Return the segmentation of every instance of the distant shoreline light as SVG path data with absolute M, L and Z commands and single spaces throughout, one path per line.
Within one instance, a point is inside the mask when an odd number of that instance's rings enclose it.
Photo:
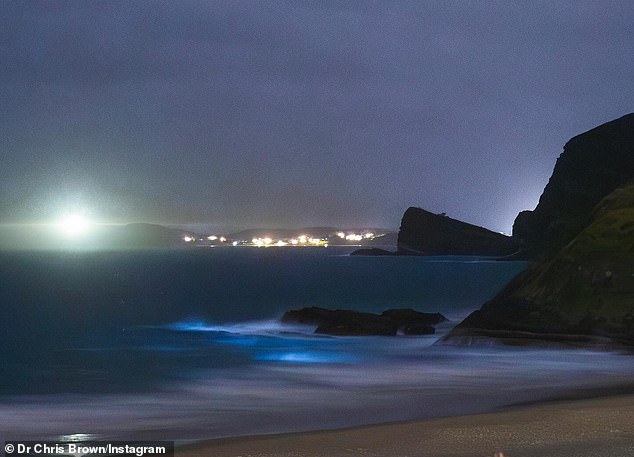
M 276 237 L 271 234 L 267 234 L 257 235 L 250 239 L 234 239 L 229 235 L 225 236 L 216 234 L 197 235 L 192 233 L 187 233 L 182 235 L 181 239 L 185 244 L 198 247 L 213 247 L 225 245 L 230 246 L 277 247 L 293 246 L 291 247 L 320 246 L 327 247 L 334 241 L 335 244 L 343 242 L 345 246 L 361 246 L 358 244 L 350 244 L 362 241 L 371 241 L 385 235 L 385 233 L 377 233 L 367 230 L 362 230 L 360 233 L 339 231 L 325 235 L 315 236 L 307 233 L 303 233 L 298 235 Z
M 75 238 L 83 236 L 92 230 L 95 224 L 94 222 L 82 215 L 78 214 L 72 214 L 59 221 L 56 225 L 61 232 L 66 236 L 70 238 Z

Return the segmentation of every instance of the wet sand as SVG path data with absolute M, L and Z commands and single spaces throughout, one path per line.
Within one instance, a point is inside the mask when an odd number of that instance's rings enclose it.
M 634 457 L 634 394 L 572 401 L 560 401 L 517 407 L 492 413 L 446 418 L 423 421 L 361 427 L 351 429 L 210 440 L 178 449 L 176 453 L 178 457 L 345 457 L 361 456 L 384 457 L 606 457 Z

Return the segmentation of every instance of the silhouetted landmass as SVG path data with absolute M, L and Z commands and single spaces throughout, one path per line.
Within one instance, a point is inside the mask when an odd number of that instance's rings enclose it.
M 490 256 L 505 256 L 516 252 L 518 248 L 517 242 L 510 237 L 470 224 L 448 217 L 443 214 L 435 214 L 419 208 L 409 207 L 403 216 L 398 237 L 398 255 L 467 255 Z
M 303 234 L 312 236 L 318 238 L 326 237 L 337 232 L 337 228 L 333 227 L 308 227 L 297 229 L 275 228 L 271 229 L 259 228 L 242 230 L 228 235 L 229 238 L 235 240 L 247 240 L 249 241 L 256 237 L 268 236 L 275 239 L 295 238 Z
M 155 224 L 139 223 L 134 223 L 121 226 L 115 226 L 111 227 L 107 230 L 102 231 L 101 238 L 96 244 L 108 247 L 129 249 L 132 248 L 171 248 L 184 246 L 183 236 L 187 233 L 180 229 L 175 229 Z
M 607 340 L 634 345 L 634 167 L 634 115 L 628 115 L 573 138 L 558 161 L 553 174 L 535 211 L 521 213 L 516 221 L 515 234 L 523 237 L 525 247 L 544 254 L 525 271 L 521 273 L 494 298 L 469 316 L 447 337 L 447 341 L 470 342 L 473 338 L 496 337 L 506 341 L 549 340 L 571 343 L 596 343 Z
M 629 114 L 576 136 L 568 141 L 556 163 L 553 173 L 534 211 L 523 211 L 516 217 L 513 228 L 513 235 L 527 251 L 527 256 L 551 252 L 562 247 L 569 242 L 588 225 L 591 212 L 600 201 L 614 190 L 625 185 L 634 175 L 634 114 Z
M 435 330 L 433 325 L 446 321 L 445 317 L 438 313 L 423 313 L 409 309 L 399 309 L 387 310 L 381 314 L 377 314 L 346 310 L 332 310 L 316 307 L 312 307 L 289 311 L 281 318 L 284 323 L 297 323 L 317 326 L 315 333 L 342 336 L 358 336 L 377 335 L 388 336 L 400 333 L 407 335 L 421 335 L 434 334 Z

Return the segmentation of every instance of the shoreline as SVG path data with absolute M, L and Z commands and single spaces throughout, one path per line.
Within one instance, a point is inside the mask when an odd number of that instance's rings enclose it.
M 564 457 L 601 456 L 610 457 L 634 455 L 634 400 L 633 385 L 597 390 L 590 397 L 578 398 L 578 392 L 565 397 L 509 406 L 492 412 L 415 421 L 369 425 L 340 429 L 220 438 L 200 441 L 176 447 L 176 456 L 183 457 L 337 457 L 362 456 L 385 457 L 469 457 L 492 456 L 499 451 L 505 457 Z

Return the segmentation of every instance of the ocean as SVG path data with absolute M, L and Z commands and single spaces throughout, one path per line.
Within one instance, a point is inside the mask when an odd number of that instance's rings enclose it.
M 437 344 L 439 337 L 492 296 L 527 265 L 472 257 L 349 257 L 349 248 L 322 248 L 217 248 L 184 250 L 3 252 L 0 256 L 0 439 L 165 439 L 183 441 L 222 437 L 334 428 L 481 412 L 514 404 L 558 396 L 574 390 L 629 384 L 634 374 L 633 358 L 621 354 L 553 348 L 454 347 Z M 427 312 L 440 312 L 450 319 L 431 337 L 333 337 L 315 334 L 310 326 L 280 324 L 283 312 L 308 306 L 378 312 L 391 308 L 411 308 Z

